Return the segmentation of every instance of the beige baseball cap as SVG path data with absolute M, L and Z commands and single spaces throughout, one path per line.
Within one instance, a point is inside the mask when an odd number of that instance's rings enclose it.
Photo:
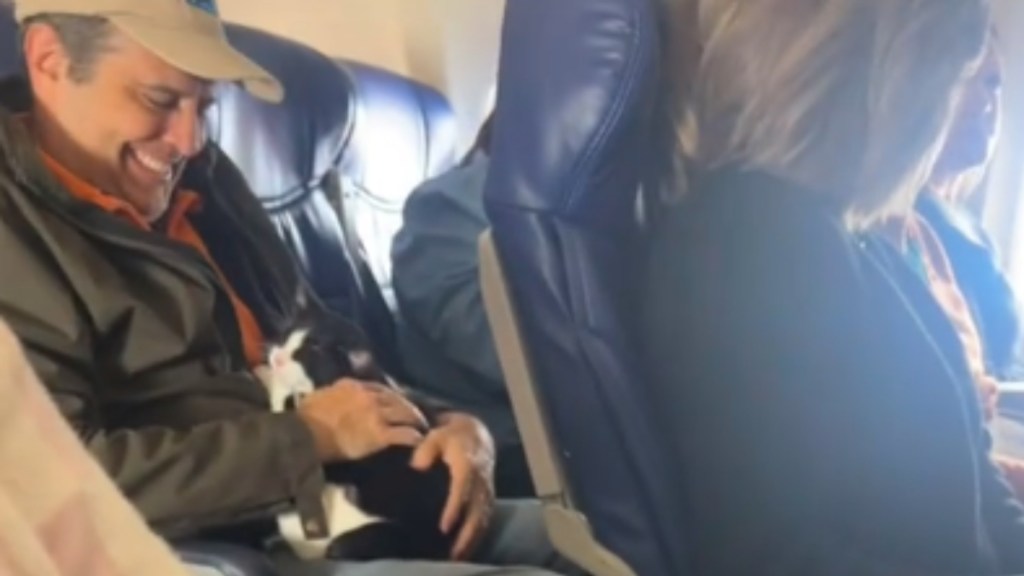
M 196 77 L 212 81 L 238 82 L 255 97 L 270 102 L 280 102 L 284 95 L 283 87 L 272 75 L 229 44 L 214 0 L 14 0 L 16 18 L 19 23 L 30 17 L 42 14 L 68 14 L 104 17 L 120 30 L 144 47 L 173 66 Z

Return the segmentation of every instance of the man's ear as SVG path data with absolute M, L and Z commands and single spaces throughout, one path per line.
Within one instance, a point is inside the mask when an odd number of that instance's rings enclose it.
M 40 83 L 55 83 L 67 75 L 69 67 L 69 60 L 67 52 L 55 30 L 50 26 L 43 24 L 33 24 L 25 31 L 23 39 L 23 50 L 27 72 L 34 86 Z

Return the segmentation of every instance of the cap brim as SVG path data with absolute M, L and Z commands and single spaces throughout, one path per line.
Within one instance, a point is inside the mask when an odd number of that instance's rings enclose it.
M 134 40 L 174 67 L 201 79 L 220 82 L 238 82 L 254 97 L 273 103 L 282 102 L 285 90 L 275 77 L 230 45 L 222 35 L 215 36 L 156 25 L 145 19 L 124 15 L 110 17 L 111 22 Z

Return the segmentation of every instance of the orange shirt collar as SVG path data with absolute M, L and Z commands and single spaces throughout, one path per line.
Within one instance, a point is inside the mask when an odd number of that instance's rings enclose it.
M 226 290 L 237 317 L 245 356 L 251 366 L 257 366 L 263 362 L 263 337 L 259 324 L 252 312 L 235 292 L 210 254 L 202 239 L 186 216 L 201 208 L 201 198 L 197 193 L 187 190 L 178 190 L 166 215 L 166 233 L 169 238 L 190 246 L 199 252 L 217 273 Z M 151 230 L 150 224 L 127 202 L 103 192 L 75 175 L 46 153 L 40 151 L 46 165 L 56 178 L 75 199 L 95 205 L 109 213 L 124 218 L 142 230 Z
M 39 150 L 45 165 L 73 198 L 96 206 L 109 213 L 123 218 L 142 230 L 151 230 L 151 226 L 134 207 L 124 200 L 103 192 L 99 189 L 73 173 L 46 152 Z M 182 219 L 200 208 L 201 198 L 192 191 L 181 190 L 176 193 L 167 215 L 169 224 L 168 229 L 178 228 Z

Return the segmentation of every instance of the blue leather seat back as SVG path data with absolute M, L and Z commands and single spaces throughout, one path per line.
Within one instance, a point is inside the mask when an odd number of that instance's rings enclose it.
M 511 297 L 534 385 L 538 390 L 575 504 L 587 517 L 598 540 L 642 576 L 679 576 L 686 573 L 681 524 L 671 515 L 677 495 L 666 473 L 659 436 L 652 428 L 633 345 L 632 309 L 645 240 L 637 209 L 641 173 L 651 132 L 651 111 L 655 106 L 660 48 L 656 0 L 514 0 L 506 8 L 491 167 L 484 195 L 495 244 Z
M 21 73 L 23 66 L 21 60 L 18 42 L 20 37 L 11 7 L 0 4 L 0 78 L 2 78 Z
M 210 135 L 238 166 L 269 213 L 278 230 L 298 258 L 318 295 L 334 310 L 359 323 L 370 336 L 384 365 L 400 376 L 401 366 L 397 351 L 393 318 L 372 275 L 355 247 L 350 246 L 333 202 L 340 200 L 338 189 L 338 166 L 352 133 L 355 89 L 349 76 L 341 72 L 332 60 L 307 46 L 250 28 L 230 24 L 228 34 L 233 44 L 276 76 L 286 88 L 285 102 L 272 105 L 255 99 L 234 84 L 221 87 L 217 105 L 210 110 Z
M 352 131 L 341 162 L 349 220 L 354 226 L 364 247 L 373 272 L 391 303 L 391 242 L 402 223 L 402 209 L 409 194 L 422 182 L 451 168 L 457 160 L 455 115 L 446 97 L 427 85 L 375 67 L 339 59 L 338 64 L 352 84 L 351 105 Z

